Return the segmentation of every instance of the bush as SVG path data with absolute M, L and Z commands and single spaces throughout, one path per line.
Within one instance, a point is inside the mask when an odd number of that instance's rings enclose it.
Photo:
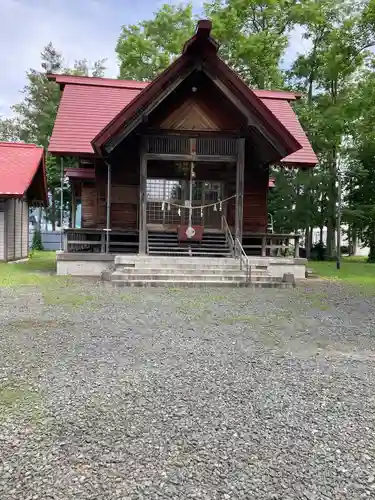
M 40 250 L 44 250 L 42 241 L 41 232 L 38 230 L 36 230 L 33 235 L 32 246 L 33 247 L 31 247 L 33 251 Z
M 311 257 L 310 255 L 311 260 L 319 261 L 323 261 L 326 260 L 327 255 L 326 254 L 326 248 L 324 244 L 319 242 L 312 247 L 311 252 Z
M 371 245 L 367 261 L 370 263 L 375 263 L 375 246 L 373 245 Z

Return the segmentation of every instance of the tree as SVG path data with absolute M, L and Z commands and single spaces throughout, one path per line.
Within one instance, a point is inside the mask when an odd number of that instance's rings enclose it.
M 325 212 L 324 219 L 327 226 L 327 251 L 329 256 L 334 256 L 334 234 L 336 223 L 337 185 L 337 158 L 344 138 L 351 135 L 355 119 L 354 110 L 347 106 L 348 93 L 367 62 L 369 54 L 366 49 L 373 44 L 367 11 L 368 3 L 361 1 L 354 5 L 348 1 L 326 0 L 319 2 L 312 0 L 305 3 L 298 13 L 297 20 L 305 30 L 304 37 L 310 41 L 310 50 L 296 59 L 288 75 L 290 84 L 307 95 L 300 110 L 302 120 L 320 160 L 320 167 L 310 174 L 321 176 L 320 203 Z M 306 249 L 312 245 L 309 237 L 314 220 L 308 217 L 306 227 Z M 312 198 L 311 190 L 307 187 L 310 207 L 317 203 Z M 308 183 L 315 183 L 312 179 L 308 179 Z
M 22 101 L 12 107 L 16 117 L 12 123 L 18 139 L 27 142 L 43 146 L 47 151 L 54 124 L 60 100 L 60 90 L 58 85 L 47 78 L 47 73 L 61 73 L 88 76 L 92 70 L 93 76 L 103 76 L 105 68 L 103 59 L 96 61 L 91 69 L 86 59 L 75 62 L 73 68 L 68 68 L 61 54 L 49 43 L 43 50 L 41 54 L 41 65 L 42 71 L 31 69 L 26 73 L 27 83 L 22 92 L 24 97 Z M 55 157 L 47 155 L 46 166 L 48 184 L 51 202 L 51 206 L 46 214 L 54 229 L 56 225 L 60 208 L 61 172 Z M 74 159 L 68 159 L 69 162 L 74 163 Z
M 19 140 L 19 124 L 15 118 L 0 118 L 0 141 L 8 141 L 15 142 Z
M 169 66 L 173 60 L 181 54 L 182 47 L 185 41 L 192 36 L 195 24 L 192 12 L 192 3 L 173 5 L 165 4 L 155 13 L 155 17 L 151 20 L 143 21 L 136 25 L 124 25 L 121 29 L 121 33 L 116 46 L 116 51 L 120 66 L 120 79 L 134 79 L 140 81 L 148 81 L 154 79 L 157 74 Z
M 280 87 L 284 84 L 279 62 L 288 44 L 288 35 L 294 24 L 294 19 L 300 2 L 296 0 L 218 0 L 204 5 L 205 15 L 213 20 L 213 35 L 221 45 L 221 56 L 252 86 L 261 88 Z M 185 5 L 181 4 L 176 6 L 165 4 L 155 14 L 154 18 L 134 25 L 123 26 L 117 43 L 116 50 L 120 66 L 120 78 L 142 80 L 151 80 L 181 54 L 184 42 L 192 36 L 197 19 L 193 16 L 191 3 Z
M 282 88 L 284 84 L 283 73 L 280 67 L 283 54 L 288 45 L 288 35 L 295 24 L 295 20 L 300 2 L 296 0 L 215 0 L 214 2 L 205 4 L 205 13 L 213 19 L 213 34 L 221 45 L 221 55 L 232 68 L 236 70 L 241 77 L 253 87 L 258 88 Z
M 358 237 L 370 248 L 369 261 L 375 263 L 375 133 L 373 124 L 375 119 L 375 73 L 370 69 L 363 73 L 360 81 L 353 88 L 349 100 L 349 106 L 356 111 L 357 116 L 352 136 L 346 143 L 346 166 L 344 179 L 346 187 L 345 198 L 344 217 L 351 226 L 352 230 L 352 237 Z

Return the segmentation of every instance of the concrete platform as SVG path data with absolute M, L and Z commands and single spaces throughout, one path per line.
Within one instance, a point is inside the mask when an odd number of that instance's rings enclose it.
M 242 282 L 245 272 L 240 269 L 240 261 L 231 257 L 216 258 L 198 257 L 182 257 L 144 256 L 128 254 L 76 253 L 67 253 L 59 251 L 56 255 L 57 265 L 57 274 L 64 275 L 95 277 L 105 276 L 108 280 L 114 271 L 121 274 L 121 280 L 136 282 L 136 274 L 149 279 L 157 275 L 167 275 L 168 281 L 175 276 L 184 276 L 184 279 L 179 281 L 198 283 L 203 286 L 204 281 L 197 276 L 207 277 L 207 281 L 212 281 L 211 276 L 215 276 L 217 281 L 226 281 L 218 278 L 226 277 L 233 286 L 235 281 Z M 280 282 L 285 274 L 293 274 L 296 280 L 305 279 L 306 259 L 286 257 L 249 257 L 250 268 L 252 281 L 260 283 L 264 281 L 272 283 Z M 161 282 L 166 281 L 158 277 L 157 281 Z

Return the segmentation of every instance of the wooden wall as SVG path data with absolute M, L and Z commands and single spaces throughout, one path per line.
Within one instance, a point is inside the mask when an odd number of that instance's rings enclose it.
M 243 232 L 266 232 L 268 216 L 267 200 L 269 176 L 269 172 L 268 168 L 255 167 L 245 170 L 244 202 L 243 211 Z
M 134 230 L 138 229 L 139 197 L 139 158 L 128 158 L 127 162 L 118 159 L 112 168 L 111 195 L 111 229 Z M 247 161 L 245 167 L 244 206 L 244 232 L 265 232 L 267 227 L 267 199 L 269 170 L 259 167 L 257 162 L 252 163 L 250 154 L 247 154 Z M 82 228 L 106 228 L 107 178 L 107 168 L 105 164 L 96 165 L 96 182 L 86 181 L 82 183 L 81 201 L 82 205 Z M 224 197 L 234 196 L 236 189 L 236 171 L 234 165 L 209 163 L 204 164 L 196 164 L 196 180 L 220 181 L 225 183 Z M 173 179 L 180 178 L 187 178 L 186 174 L 176 168 L 176 164 L 172 162 L 150 162 L 148 166 L 148 177 Z M 227 203 L 227 219 L 230 226 L 235 226 L 235 199 Z
M 125 230 L 127 229 L 136 230 L 138 226 L 139 177 L 139 168 L 135 162 L 123 166 L 118 164 L 111 169 L 111 210 L 110 214 L 111 222 L 111 229 Z M 83 182 L 81 194 L 82 212 L 82 228 L 106 228 L 107 192 L 107 167 L 99 164 L 96 168 L 96 182 Z

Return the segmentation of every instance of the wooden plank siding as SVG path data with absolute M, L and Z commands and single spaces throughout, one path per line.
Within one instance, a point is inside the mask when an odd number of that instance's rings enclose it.
M 6 203 L 6 209 L 5 211 L 7 220 L 6 225 L 7 232 L 6 237 L 6 244 L 7 242 L 6 251 L 6 260 L 15 260 L 15 228 L 16 230 L 15 222 L 15 199 L 9 199 Z
M 122 230 L 130 229 L 136 230 L 138 226 L 139 208 L 139 168 L 135 167 L 126 172 L 116 164 L 112 169 L 111 212 L 111 228 Z M 267 227 L 267 209 L 268 169 L 247 164 L 245 170 L 243 209 L 243 232 L 265 232 Z M 106 171 L 105 167 L 97 177 L 96 183 L 83 181 L 81 198 L 82 202 L 82 228 L 106 228 L 106 206 L 107 186 Z M 211 164 L 197 164 L 195 169 L 196 175 L 196 180 L 217 181 L 224 182 L 225 187 L 224 198 L 235 195 L 236 189 L 236 171 L 234 165 L 213 163 Z M 147 178 L 174 179 L 187 179 L 187 175 L 172 162 L 165 162 L 149 161 L 147 172 Z M 235 221 L 235 199 L 231 199 L 224 207 L 229 226 L 234 227 Z
M 5 240 L 6 242 L 5 235 L 5 204 L 1 199 L 0 201 L 0 261 L 5 259 Z
M 134 173 L 135 168 L 127 175 L 122 172 L 117 165 L 112 171 L 110 224 L 111 229 L 117 229 L 122 230 L 129 229 L 136 230 L 138 218 L 139 179 L 135 184 Z M 98 172 L 96 182 L 83 182 L 81 195 L 82 213 L 82 228 L 98 228 L 103 229 L 106 227 L 107 219 L 106 211 L 107 203 L 107 188 L 106 169 L 103 168 Z
M 243 228 L 244 232 L 266 232 L 268 215 L 267 212 L 267 199 L 269 176 L 268 168 L 253 167 L 245 170 L 244 206 L 243 209 Z
M 21 252 L 22 258 L 26 258 L 29 254 L 29 205 L 28 203 L 25 199 L 22 203 L 22 218 L 21 216 L 22 221 L 21 234 L 22 234 L 21 239 Z

